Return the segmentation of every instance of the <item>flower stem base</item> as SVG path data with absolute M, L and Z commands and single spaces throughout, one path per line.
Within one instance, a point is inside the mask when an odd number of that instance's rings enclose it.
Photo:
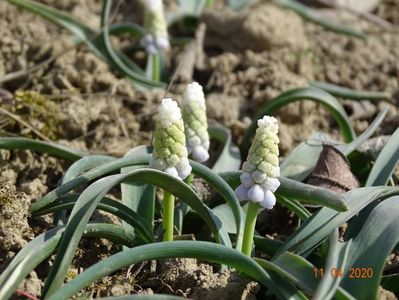
M 175 197 L 171 194 L 170 193 L 165 191 L 164 193 L 163 206 L 163 227 L 165 231 L 163 237 L 163 241 L 171 241 L 173 240 L 174 226 L 174 207 Z
M 242 252 L 249 257 L 251 257 L 251 255 L 253 244 L 253 239 L 256 222 L 258 211 L 260 207 L 259 204 L 249 201 L 247 211 L 243 237 Z

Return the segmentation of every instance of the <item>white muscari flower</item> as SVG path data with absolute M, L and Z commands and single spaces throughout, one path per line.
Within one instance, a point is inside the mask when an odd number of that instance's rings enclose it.
M 191 154 L 193 159 L 199 162 L 203 162 L 209 159 L 209 152 L 208 152 L 210 144 L 209 140 L 208 127 L 206 113 L 205 97 L 203 91 L 202 86 L 196 82 L 187 85 L 183 101 L 183 116 L 188 153 Z
M 140 45 L 145 48 L 147 53 L 151 54 L 155 54 L 164 51 L 168 50 L 170 46 L 167 28 L 167 24 L 165 19 L 162 0 L 145 0 L 145 6 L 144 27 L 146 30 L 146 34 L 141 38 Z
M 156 122 L 154 138 L 154 148 L 152 158 L 150 162 L 150 167 L 164 171 L 170 175 L 183 180 L 191 173 L 191 167 L 189 163 L 187 150 L 185 143 L 184 127 L 181 112 L 176 102 L 169 98 L 164 98 L 158 108 L 158 113 L 156 116 Z
M 277 177 L 280 175 L 279 160 L 278 158 L 279 154 L 278 146 L 279 140 L 278 135 L 278 125 L 277 120 L 273 117 L 265 116 L 257 121 L 258 127 L 253 141 L 248 153 L 247 159 L 244 163 L 242 169 L 243 172 L 240 177 L 241 185 L 234 191 L 240 200 L 248 200 L 259 204 L 263 207 L 269 209 L 273 208 L 276 203 L 276 198 L 274 193 L 280 185 L 280 183 Z

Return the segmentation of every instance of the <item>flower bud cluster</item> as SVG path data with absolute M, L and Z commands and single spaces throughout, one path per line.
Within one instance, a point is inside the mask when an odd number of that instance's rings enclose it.
M 210 144 L 208 131 L 208 127 L 206 113 L 205 97 L 203 91 L 202 86 L 195 81 L 187 86 L 184 96 L 183 105 L 183 116 L 188 153 L 191 154 L 193 159 L 199 162 L 203 162 L 209 159 L 209 152 L 208 152 Z
M 152 158 L 150 162 L 150 167 L 161 170 L 177 178 L 184 180 L 191 172 L 191 167 L 188 158 L 188 153 L 186 148 L 183 122 L 181 113 L 177 103 L 169 98 L 164 98 L 158 108 L 158 113 L 156 116 L 156 120 L 154 142 L 154 148 Z
M 151 54 L 155 54 L 164 51 L 168 50 L 170 47 L 167 28 L 167 24 L 165 20 L 162 0 L 146 0 L 146 7 L 144 19 L 144 26 L 147 32 L 143 37 L 140 42 L 141 46 L 145 48 L 147 53 Z
M 249 200 L 256 203 L 259 203 L 262 207 L 270 209 L 274 207 L 276 200 L 274 193 L 280 185 L 278 178 L 280 174 L 279 161 L 279 153 L 278 146 L 279 140 L 278 135 L 278 125 L 277 120 L 273 117 L 265 116 L 257 121 L 258 127 L 255 136 L 249 151 L 248 156 L 242 167 L 242 173 L 240 177 L 241 185 L 234 191 L 240 200 Z

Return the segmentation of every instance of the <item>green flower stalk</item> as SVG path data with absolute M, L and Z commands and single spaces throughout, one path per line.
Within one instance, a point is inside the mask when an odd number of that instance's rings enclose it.
M 156 54 L 168 50 L 170 47 L 167 28 L 167 24 L 165 20 L 162 0 L 145 0 L 145 6 L 144 27 L 147 32 L 143 37 L 140 42 L 141 46 L 145 48 L 147 53 L 152 54 Z
M 244 231 L 243 244 L 242 252 L 248 256 L 252 255 L 251 254 L 253 242 L 253 238 L 257 215 L 260 208 L 272 209 L 276 203 L 276 198 L 274 194 L 280 184 L 277 177 L 280 175 L 278 142 L 279 144 L 278 131 L 278 125 L 277 120 L 273 117 L 265 116 L 257 121 L 258 127 L 253 141 L 249 151 L 247 159 L 244 163 L 242 169 L 242 173 L 240 177 L 241 184 L 235 191 L 238 198 L 243 201 L 249 200 Z
M 184 181 L 190 174 L 192 169 L 189 163 L 185 140 L 184 127 L 181 112 L 176 102 L 169 98 L 164 98 L 158 108 L 158 113 L 156 116 L 156 120 L 154 140 L 154 149 L 150 163 L 150 167 L 163 171 L 174 177 Z M 163 203 L 163 226 L 165 230 L 164 240 L 169 241 L 173 240 L 174 196 L 165 191 Z
M 205 98 L 202 86 L 195 81 L 187 86 L 184 96 L 183 105 L 183 116 L 188 153 L 192 156 L 193 159 L 199 162 L 203 162 L 209 159 L 209 152 L 208 152 L 210 144 L 209 139 L 206 111 Z

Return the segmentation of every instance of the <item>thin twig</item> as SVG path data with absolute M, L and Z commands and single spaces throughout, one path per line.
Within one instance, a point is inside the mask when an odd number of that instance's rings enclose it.
M 43 140 L 49 142 L 51 142 L 51 140 L 44 135 L 39 131 L 36 129 L 31 125 L 24 121 L 18 116 L 2 108 L 0 108 L 0 113 L 1 113 L 13 119 L 25 127 L 26 127 L 36 134 L 39 137 Z
M 164 94 L 164 99 L 170 91 L 171 87 L 175 81 L 176 79 L 176 75 L 178 71 L 182 66 L 183 65 L 183 61 L 181 61 L 177 67 L 172 75 L 172 76 L 169 82 Z

